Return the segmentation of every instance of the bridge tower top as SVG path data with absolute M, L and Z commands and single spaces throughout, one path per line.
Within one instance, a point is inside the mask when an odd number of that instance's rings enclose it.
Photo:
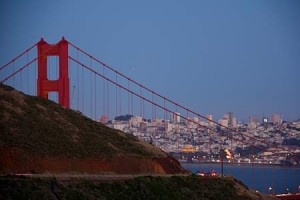
M 58 103 L 65 107 L 69 109 L 70 105 L 69 79 L 68 74 L 68 41 L 63 37 L 57 44 L 52 45 L 47 43 L 43 38 L 37 43 L 38 55 L 38 68 L 37 91 L 37 95 L 48 99 L 48 92 L 58 92 Z M 47 60 L 49 56 L 58 56 L 59 62 L 59 67 L 58 65 L 59 71 L 59 76 L 57 80 L 48 80 L 47 68 L 52 66 L 47 66 Z

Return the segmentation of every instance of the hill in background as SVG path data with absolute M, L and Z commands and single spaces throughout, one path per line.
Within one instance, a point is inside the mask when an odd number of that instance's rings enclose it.
M 131 178 L 108 180 L 97 179 L 105 174 L 109 177 L 123 177 L 116 174 L 154 174 L 158 175 L 169 174 L 189 174 L 181 166 L 179 162 L 159 149 L 132 136 L 105 126 L 90 119 L 75 111 L 63 108 L 54 102 L 38 97 L 29 96 L 19 92 L 10 87 L 0 84 L 0 175 L 0 199 L 219 199 L 234 199 L 238 200 L 257 199 L 274 199 L 251 191 L 240 182 L 232 178 L 224 177 L 200 177 L 195 175 L 185 176 L 140 176 L 136 178 Z M 31 173 L 30 177 L 5 175 L 2 174 L 17 174 L 19 173 Z M 83 176 L 90 173 L 85 180 L 79 174 Z M 47 178 L 57 174 L 56 178 Z
M 118 173 L 122 174 L 151 173 L 165 174 L 182 173 L 187 173 L 177 161 L 158 148 L 142 141 L 133 136 L 114 129 L 109 128 L 82 115 L 80 112 L 63 108 L 54 102 L 39 97 L 29 96 L 17 91 L 10 87 L 0 84 L 0 173 L 24 173 L 28 172 L 41 173 L 63 173 L 67 172 L 82 173 Z

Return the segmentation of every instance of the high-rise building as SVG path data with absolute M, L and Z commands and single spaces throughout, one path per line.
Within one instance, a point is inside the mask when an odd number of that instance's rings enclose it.
M 199 123 L 199 118 L 198 117 L 194 117 L 192 118 L 193 122 Z
M 256 128 L 259 124 L 259 121 L 257 116 L 250 116 L 248 119 L 248 127 L 252 128 Z
M 268 123 L 268 119 L 265 115 L 263 118 L 263 124 L 267 124 Z
M 233 113 L 232 112 L 228 112 L 228 126 L 229 128 L 233 128 Z
M 207 119 L 210 119 L 208 120 L 208 124 L 209 126 L 213 126 L 215 124 L 212 122 L 211 121 L 213 120 L 213 115 L 207 115 Z M 211 120 L 210 122 L 209 120 L 210 120 Z
M 283 120 L 281 115 L 279 114 L 272 114 L 271 117 L 271 123 L 279 125 L 283 123 L 282 122 Z
M 236 128 L 237 126 L 237 121 L 233 114 L 233 112 L 227 112 L 229 113 L 225 114 L 223 118 L 227 119 L 228 121 L 228 128 Z
M 236 117 L 233 117 L 232 120 L 232 128 L 237 128 L 237 123 L 238 125 Z
M 223 117 L 223 118 L 218 121 L 218 123 L 222 125 L 223 127 L 220 128 L 228 127 L 228 119 Z
M 171 122 L 180 123 L 180 113 L 176 112 L 177 113 L 171 113 Z

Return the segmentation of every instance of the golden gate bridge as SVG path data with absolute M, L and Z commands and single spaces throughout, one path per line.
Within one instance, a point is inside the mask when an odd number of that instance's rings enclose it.
M 236 142 L 242 147 L 246 146 L 252 148 L 253 154 L 247 157 L 251 159 L 252 169 L 254 166 L 255 149 L 264 150 L 271 147 L 282 148 L 262 139 L 254 136 L 223 125 L 180 104 L 149 88 L 118 71 L 80 48 L 63 37 L 57 44 L 48 44 L 43 38 L 38 42 L 27 49 L 6 64 L 0 67 L 0 83 L 9 85 L 24 93 L 49 99 L 57 102 L 67 109 L 72 109 L 77 110 L 94 120 L 100 121 L 99 116 L 102 116 L 101 121 L 105 123 L 114 116 L 129 114 L 134 116 L 139 115 L 144 119 L 148 118 L 155 119 L 160 118 L 166 121 L 171 115 L 178 116 L 187 122 L 195 124 L 196 126 L 205 129 L 208 133 L 215 133 L 219 134 L 218 130 L 210 126 L 203 125 L 200 121 L 194 119 L 195 117 L 227 130 L 229 139 Z M 300 180 L 293 179 L 292 188 L 288 191 L 296 193 L 300 188 Z M 299 198 L 299 194 L 277 196 L 282 199 L 295 199 Z M 296 165 L 290 169 L 296 173 Z M 260 181 L 265 183 L 263 173 Z M 209 144 L 213 141 L 210 135 Z M 273 184 L 280 184 L 280 181 L 276 183 L 273 180 Z M 286 156 L 289 155 L 293 156 L 289 151 Z M 268 162 L 261 162 L 262 166 Z M 267 193 L 268 189 L 261 191 Z M 265 186 L 265 188 L 271 188 L 271 186 Z M 272 193 L 276 193 L 273 189 Z

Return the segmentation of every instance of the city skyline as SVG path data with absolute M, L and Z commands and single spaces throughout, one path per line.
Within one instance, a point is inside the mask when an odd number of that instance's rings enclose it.
M 39 40 L 42 35 L 50 42 L 56 43 L 63 36 L 82 47 L 96 57 L 102 59 L 113 66 L 117 70 L 127 75 L 179 103 L 204 115 L 212 114 L 216 120 L 221 118 L 224 113 L 231 112 L 243 121 L 247 121 L 249 116 L 269 116 L 273 113 L 281 114 L 288 121 L 293 121 L 300 118 L 300 95 L 297 91 L 300 87 L 300 81 L 298 77 L 300 73 L 299 40 L 300 3 L 296 1 L 262 1 L 242 2 L 238 1 L 216 2 L 194 1 L 188 3 L 168 1 L 164 2 L 140 2 L 136 1 L 122 2 L 112 2 L 92 1 L 88 4 L 81 1 L 63 2 L 54 1 L 49 4 L 44 1 L 37 2 L 7 1 L 1 1 L 0 26 L 1 30 L 0 47 L 3 51 L 0 56 L 0 66 L 4 64 L 27 47 Z
M 165 120 L 171 122 L 181 123 L 185 121 L 185 118 L 188 118 L 192 120 L 197 119 L 195 120 L 204 121 L 208 121 L 207 119 L 211 120 L 213 125 L 217 123 L 222 124 L 221 120 L 225 119 L 228 122 L 224 122 L 228 125 L 224 125 L 230 128 L 236 128 L 237 124 L 241 123 L 242 124 L 262 124 L 266 123 L 281 124 L 284 122 L 293 122 L 300 121 L 300 119 L 295 120 L 291 121 L 286 121 L 283 116 L 283 115 L 277 113 L 273 113 L 269 116 L 264 115 L 262 116 L 255 115 L 251 115 L 245 120 L 240 119 L 239 117 L 234 115 L 234 113 L 230 112 L 224 113 L 224 115 L 220 118 L 214 118 L 214 116 L 210 114 L 206 115 L 208 116 L 203 116 L 206 118 L 200 117 L 191 117 L 181 116 L 181 114 L 177 112 L 176 115 L 172 113 L 171 112 L 170 116 L 165 119 L 162 117 L 150 118 L 152 117 L 143 117 L 137 114 L 136 115 L 128 114 L 123 114 L 110 118 L 109 118 L 104 114 L 98 117 L 96 120 L 102 122 L 101 118 L 106 123 L 110 120 L 114 120 L 118 121 L 119 120 L 123 121 L 124 119 L 123 118 L 137 117 L 141 117 L 141 119 L 146 120 Z M 228 113 L 232 113 L 235 126 L 235 127 L 229 126 L 228 126 L 229 121 Z

